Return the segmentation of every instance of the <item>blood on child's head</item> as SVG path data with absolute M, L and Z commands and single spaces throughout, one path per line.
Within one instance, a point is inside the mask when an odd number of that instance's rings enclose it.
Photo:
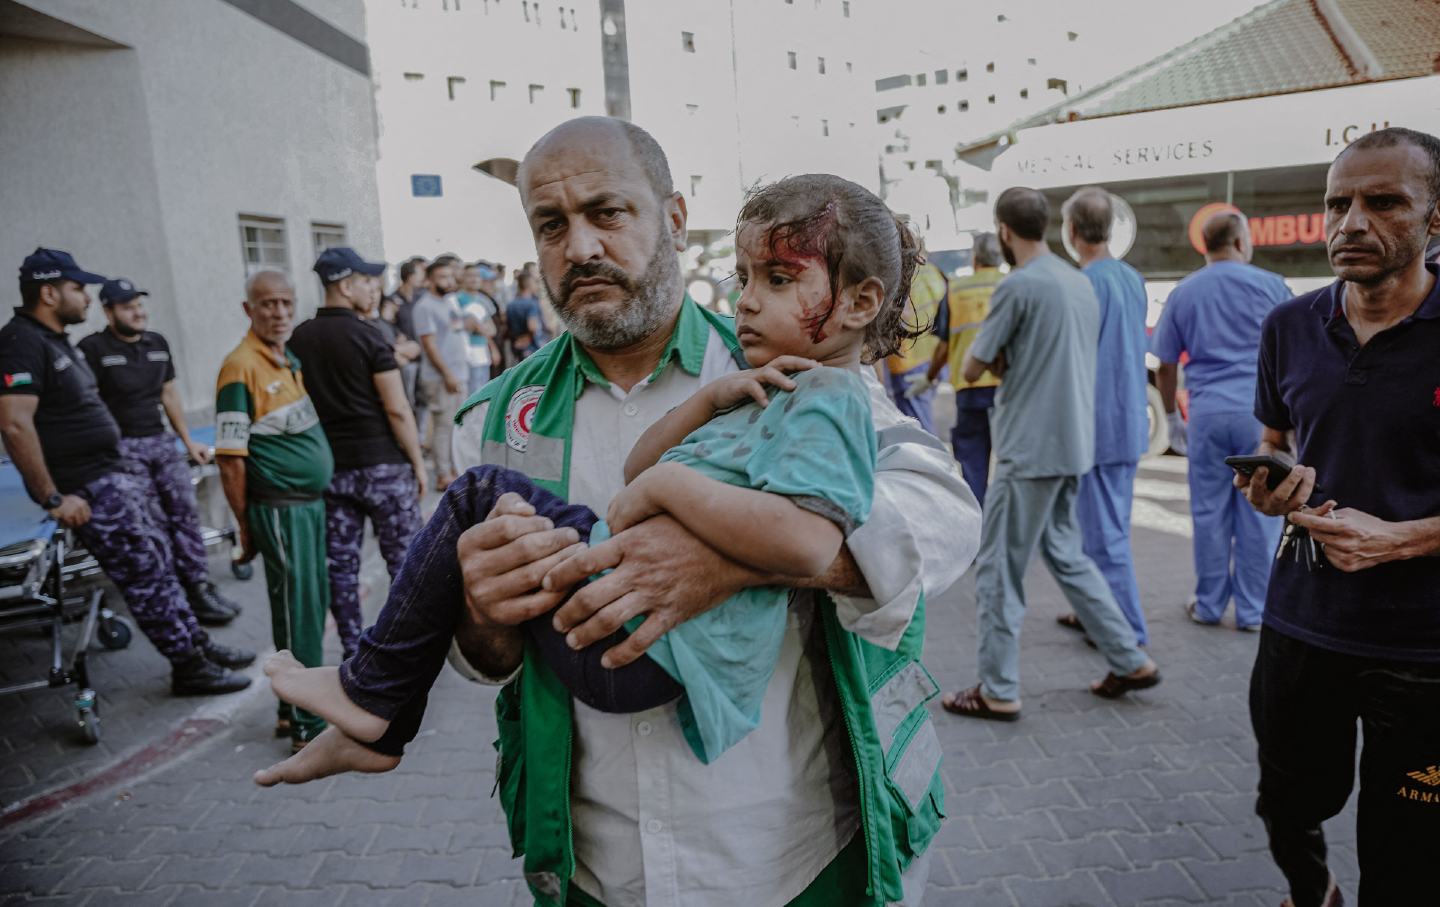
M 751 191 L 737 217 L 736 236 L 747 224 L 762 227 L 767 251 L 780 260 L 815 261 L 829 274 L 830 296 L 826 309 L 816 317 L 811 340 L 818 342 L 842 290 L 874 277 L 884 286 L 885 300 L 874 320 L 865 327 L 863 361 L 872 362 L 896 352 L 905 341 L 923 334 L 927 326 L 909 324 L 905 317 L 911 282 L 923 252 L 918 239 L 875 194 L 855 183 L 831 174 L 807 174 L 789 177 Z

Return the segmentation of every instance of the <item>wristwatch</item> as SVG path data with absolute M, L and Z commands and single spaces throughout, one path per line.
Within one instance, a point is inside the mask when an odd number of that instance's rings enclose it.
M 48 511 L 58 508 L 63 502 L 63 495 L 57 491 L 53 493 L 42 502 L 42 507 Z

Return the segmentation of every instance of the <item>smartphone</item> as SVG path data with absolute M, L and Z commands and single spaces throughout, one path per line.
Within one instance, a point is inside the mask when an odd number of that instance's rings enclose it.
M 1268 470 L 1266 485 L 1272 492 L 1288 477 L 1292 466 L 1271 455 L 1242 455 L 1226 457 L 1224 462 L 1238 474 L 1247 478 L 1251 477 L 1258 468 L 1265 466 Z

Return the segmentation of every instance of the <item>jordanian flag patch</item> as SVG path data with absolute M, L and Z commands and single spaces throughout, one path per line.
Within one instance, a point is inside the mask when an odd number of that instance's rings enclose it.
M 3 380 L 5 387 L 10 388 L 30 385 L 34 382 L 31 373 L 27 372 L 18 372 L 20 373 L 6 374 L 3 375 Z

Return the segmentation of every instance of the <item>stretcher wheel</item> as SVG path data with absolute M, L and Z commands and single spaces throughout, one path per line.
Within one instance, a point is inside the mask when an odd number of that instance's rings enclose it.
M 101 722 L 98 712 L 98 701 L 94 691 L 86 689 L 77 693 L 75 701 L 77 710 L 78 725 L 85 742 L 90 745 L 98 744 L 101 736 Z
M 252 578 L 254 571 L 253 564 L 247 562 L 243 562 L 232 561 L 231 566 L 232 575 L 239 580 L 246 581 Z
M 119 617 L 112 617 L 107 619 L 102 619 L 97 628 L 96 637 L 106 649 L 117 650 L 126 648 L 132 640 L 133 633 L 128 623 Z

